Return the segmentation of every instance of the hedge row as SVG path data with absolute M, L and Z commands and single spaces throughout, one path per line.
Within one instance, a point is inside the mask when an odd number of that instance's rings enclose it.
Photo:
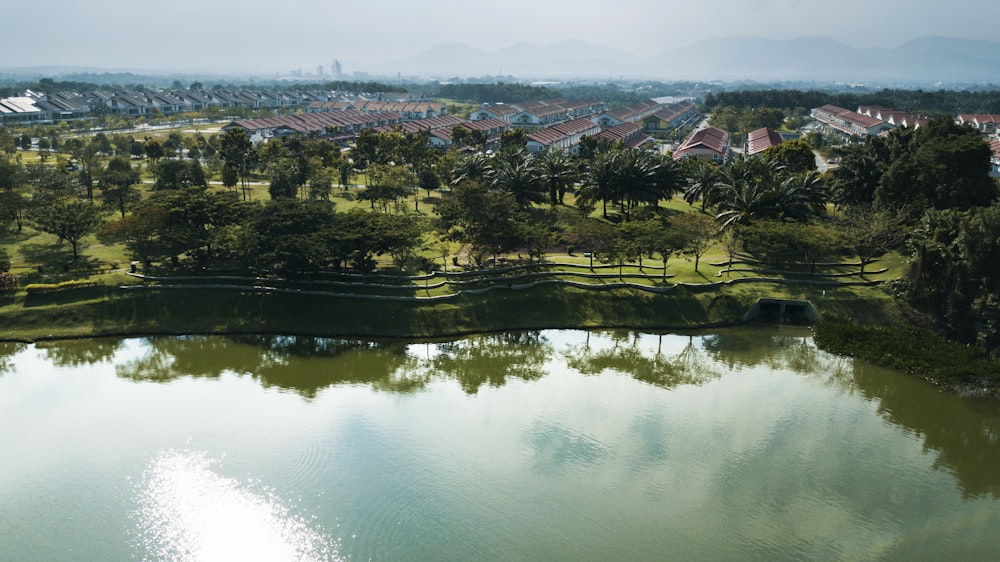
M 104 286 L 103 281 L 97 280 L 72 280 L 54 284 L 42 283 L 36 283 L 27 285 L 25 289 L 28 295 L 36 295 L 49 294 L 64 291 L 83 288 Z

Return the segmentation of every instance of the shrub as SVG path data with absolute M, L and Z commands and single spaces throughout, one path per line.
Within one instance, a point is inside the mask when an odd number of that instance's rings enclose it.
M 95 280 L 73 280 L 55 284 L 45 283 L 36 283 L 27 285 L 25 289 L 28 295 L 37 295 L 48 294 L 70 290 L 93 287 L 99 287 L 104 286 L 103 281 Z
M 0 292 L 12 292 L 16 291 L 18 282 L 17 278 L 15 275 L 8 272 L 3 272 L 5 273 L 0 273 Z
M 948 384 L 963 384 L 973 382 L 989 381 L 998 385 L 998 364 L 979 348 L 948 340 L 928 331 L 916 328 L 863 325 L 850 319 L 834 317 L 825 317 L 816 327 L 814 334 L 816 344 L 825 351 L 858 357 L 879 365 L 919 375 L 931 380 Z

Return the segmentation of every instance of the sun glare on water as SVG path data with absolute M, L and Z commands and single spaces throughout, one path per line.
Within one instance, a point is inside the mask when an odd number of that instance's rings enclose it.
M 292 513 L 274 494 L 255 490 L 255 486 L 222 476 L 213 471 L 214 461 L 203 452 L 181 451 L 161 451 L 150 464 L 138 489 L 138 507 L 135 515 L 137 545 L 144 560 L 164 560 L 182 562 L 207 561 L 300 561 L 304 562 L 340 560 L 335 541 L 300 516 Z

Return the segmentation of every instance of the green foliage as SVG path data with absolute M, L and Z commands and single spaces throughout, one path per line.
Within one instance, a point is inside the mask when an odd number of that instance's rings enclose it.
M 751 131 L 765 127 L 776 129 L 780 128 L 784 120 L 784 114 L 781 110 L 770 107 L 753 107 L 741 108 L 729 106 L 717 106 L 713 111 L 709 121 L 711 125 L 730 132 L 745 134 Z
M 103 281 L 99 280 L 71 280 L 53 284 L 43 283 L 36 283 L 25 285 L 25 291 L 30 296 L 48 294 L 77 289 L 105 286 Z
M 154 187 L 155 190 L 169 190 L 182 189 L 194 186 L 207 187 L 207 180 L 203 169 L 198 161 L 164 160 L 156 165 L 157 177 Z
M 504 190 L 494 190 L 475 182 L 465 182 L 454 187 L 450 196 L 443 200 L 436 210 L 440 216 L 441 228 L 446 231 L 451 239 L 473 245 L 474 258 L 482 258 L 487 255 L 494 256 L 514 248 L 523 241 L 525 218 L 512 193 Z
M 38 230 L 54 235 L 61 241 L 69 242 L 72 247 L 74 259 L 78 258 L 78 246 L 83 238 L 98 231 L 103 223 L 100 211 L 97 207 L 88 201 L 71 200 L 67 201 L 48 201 L 43 204 L 33 207 L 31 214 L 31 221 Z
M 918 375 L 931 381 L 948 385 L 981 385 L 987 382 L 995 384 L 1000 372 L 997 362 L 988 358 L 981 349 L 945 340 L 928 331 L 910 327 L 893 327 L 862 324 L 849 319 L 827 316 L 816 326 L 814 335 L 816 344 L 823 349 L 835 353 L 854 356 L 879 365 Z
M 781 108 L 816 108 L 828 103 L 847 108 L 854 108 L 864 105 L 891 107 L 913 112 L 952 114 L 959 108 L 964 112 L 977 113 L 1000 113 L 1000 96 L 997 91 L 940 90 L 936 91 L 901 89 L 883 89 L 873 93 L 833 92 L 814 90 L 805 91 L 795 89 L 769 90 L 739 90 L 706 94 L 703 106 L 710 111 L 720 106 L 730 106 L 738 108 L 768 107 Z
M 0 292 L 5 293 L 10 293 L 16 291 L 18 284 L 18 279 L 16 275 L 8 272 L 0 273 Z
M 811 147 L 806 141 L 799 139 L 793 139 L 771 147 L 764 151 L 763 156 L 772 160 L 778 165 L 783 167 L 787 173 L 795 174 L 811 172 L 817 170 L 816 159 Z
M 947 331 L 948 335 L 962 342 L 976 344 L 993 353 L 1000 349 L 1000 205 L 995 204 L 989 207 L 971 209 L 967 211 L 947 210 L 927 212 L 910 240 L 913 256 L 913 263 L 904 292 L 909 301 L 918 307 L 934 315 Z
M 974 129 L 957 125 L 949 118 L 935 119 L 912 133 L 912 138 L 905 138 L 906 133 L 899 133 L 890 139 L 903 141 L 894 144 L 891 162 L 882 177 L 875 193 L 875 204 L 883 209 L 908 205 L 912 210 L 953 208 L 960 209 L 988 205 L 997 198 L 997 185 L 989 175 L 991 152 L 989 146 Z
M 442 84 L 437 88 L 436 97 L 481 103 L 514 103 L 531 100 L 545 99 L 558 97 L 558 92 L 548 88 L 524 85 L 523 84 L 498 82 L 491 84 L 486 83 L 466 84 Z

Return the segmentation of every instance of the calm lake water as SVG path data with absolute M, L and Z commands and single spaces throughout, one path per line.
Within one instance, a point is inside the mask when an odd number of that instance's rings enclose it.
M 0 561 L 206 560 L 377 560 L 932 559 L 983 560 L 1000 558 L 1000 402 L 956 398 L 910 377 L 818 351 L 806 332 L 797 329 L 755 328 L 692 336 L 612 332 L 553 331 L 491 335 L 433 344 L 379 343 L 288 337 L 204 337 L 102 340 L 0 347 Z

